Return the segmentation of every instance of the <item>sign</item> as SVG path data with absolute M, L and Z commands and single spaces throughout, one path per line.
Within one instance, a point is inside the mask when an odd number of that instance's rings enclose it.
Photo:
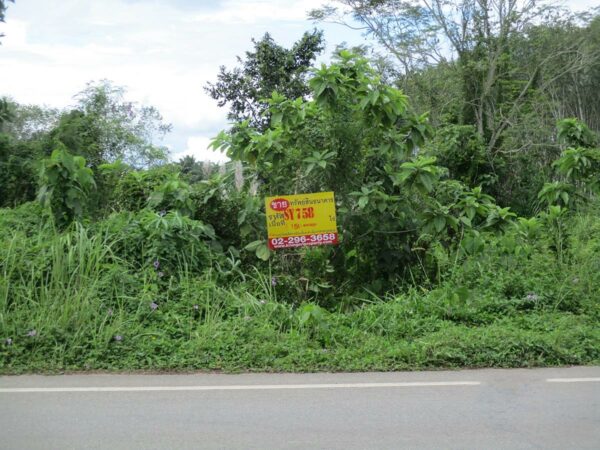
M 321 192 L 319 193 L 266 197 L 265 205 L 268 233 L 268 244 L 270 249 L 289 248 L 295 247 L 334 244 L 338 244 L 334 192 Z

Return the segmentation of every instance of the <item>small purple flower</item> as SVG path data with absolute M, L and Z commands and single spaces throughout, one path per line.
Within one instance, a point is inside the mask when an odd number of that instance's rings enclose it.
M 160 278 L 164 276 L 164 272 L 160 271 L 159 273 L 158 271 L 158 277 Z
M 31 337 L 35 337 L 37 335 L 37 331 L 34 329 L 30 330 L 27 334 L 27 336 Z
M 199 310 L 199 306 L 198 304 L 194 304 L 193 307 L 193 309 L 197 311 Z
M 276 286 L 278 283 L 278 281 L 276 277 L 272 277 L 271 280 L 271 284 L 272 286 Z
M 160 262 L 157 258 L 153 263 L 154 268 L 157 269 L 160 267 Z
M 123 339 L 124 338 L 120 335 L 116 335 L 115 334 L 114 339 L 117 342 L 121 342 Z
M 8 338 L 6 339 L 5 340 L 5 345 L 8 346 L 12 345 L 13 341 L 12 338 Z
M 158 308 L 158 304 L 154 302 L 151 302 L 150 305 L 151 310 L 154 311 Z

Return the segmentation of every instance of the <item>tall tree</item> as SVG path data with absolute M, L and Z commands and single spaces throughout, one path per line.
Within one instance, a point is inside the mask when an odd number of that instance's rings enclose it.
M 221 66 L 216 83 L 208 83 L 204 90 L 213 98 L 218 101 L 219 106 L 229 105 L 228 119 L 236 122 L 247 120 L 253 125 L 265 129 L 270 121 L 264 114 L 268 107 L 267 100 L 275 90 L 289 99 L 304 98 L 310 93 L 306 81 L 306 77 L 308 70 L 318 54 L 324 49 L 323 35 L 321 31 L 306 32 L 290 49 L 279 46 L 267 32 L 259 41 L 253 39 L 254 51 L 248 51 L 244 60 L 238 56 L 237 59 L 241 66 L 229 71 L 225 66 Z
M 0 100 L 0 132 L 4 132 L 10 135 L 15 139 L 21 141 L 36 140 L 41 138 L 57 125 L 61 112 L 59 109 L 45 106 L 20 104 L 6 97 Z
M 540 92 L 545 93 L 555 80 L 580 70 L 585 59 L 580 40 L 571 41 L 565 40 L 550 52 L 536 55 L 532 58 L 519 58 L 515 43 L 522 42 L 537 23 L 561 25 L 573 21 L 571 14 L 537 0 L 407 0 L 340 0 L 335 3 L 343 7 L 330 5 L 310 13 L 312 18 L 318 20 L 331 20 L 349 24 L 349 17 L 360 24 L 365 33 L 373 37 L 398 60 L 405 86 L 428 67 L 452 62 L 450 78 L 460 83 L 462 106 L 457 118 L 460 123 L 473 124 L 486 141 L 489 154 L 499 151 L 504 132 L 514 123 L 524 108 L 532 102 L 539 101 L 535 94 Z M 548 67 L 554 68 L 556 73 L 548 74 Z M 544 78 L 539 77 L 543 71 L 548 75 Z
M 439 148 L 454 149 L 447 155 L 437 155 L 447 162 L 460 153 L 465 159 L 455 167 L 469 167 L 470 179 L 485 183 L 486 189 L 504 204 L 514 206 L 521 212 L 530 212 L 538 191 L 552 171 L 551 165 L 560 151 L 555 138 L 555 121 L 568 116 L 580 117 L 594 130 L 598 129 L 600 71 L 599 18 L 593 19 L 593 13 L 577 15 L 541 0 L 339 0 L 309 14 L 318 21 L 335 21 L 360 28 L 383 48 L 390 61 L 396 61 L 398 84 L 411 99 L 417 113 L 429 112 L 434 125 L 459 127 L 439 132 L 442 140 L 447 135 L 462 136 L 453 143 L 446 142 Z M 461 142 L 478 142 L 475 146 L 459 147 Z M 485 161 L 480 161 L 480 142 Z M 467 149 L 477 150 L 477 154 L 466 154 Z
M 167 160 L 167 149 L 155 144 L 156 140 L 161 138 L 171 130 L 171 125 L 165 123 L 157 109 L 151 106 L 140 106 L 124 99 L 125 89 L 114 85 L 109 81 L 105 80 L 96 83 L 89 83 L 87 87 L 76 96 L 78 103 L 76 108 L 63 114 L 58 125 L 51 133 L 52 140 L 62 142 L 70 152 L 86 157 L 87 163 L 95 167 L 106 162 L 112 162 L 119 159 L 135 167 L 142 167 L 161 163 Z
M 14 113 L 9 102 L 7 98 L 0 98 L 0 132 L 4 131 L 4 127 L 14 119 Z

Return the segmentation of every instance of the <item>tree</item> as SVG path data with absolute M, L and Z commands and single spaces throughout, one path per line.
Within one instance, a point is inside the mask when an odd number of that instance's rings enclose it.
M 14 120 L 14 113 L 11 109 L 11 106 L 6 98 L 0 98 L 0 132 L 3 132 L 5 127 Z
M 229 71 L 224 65 L 220 69 L 216 83 L 208 83 L 204 90 L 213 98 L 218 101 L 219 106 L 229 105 L 228 117 L 231 121 L 240 122 L 248 119 L 252 125 L 265 129 L 268 125 L 269 119 L 263 115 L 268 108 L 267 100 L 275 90 L 285 97 L 291 99 L 307 97 L 309 91 L 306 81 L 307 72 L 315 58 L 324 48 L 323 35 L 321 31 L 315 30 L 311 33 L 306 32 L 289 50 L 277 44 L 267 32 L 259 42 L 253 39 L 254 51 L 247 51 L 245 60 L 239 57 L 237 59 L 241 66 Z
M 539 100 L 537 93 L 545 93 L 557 79 L 580 71 L 585 61 L 592 66 L 598 61 L 598 51 L 590 60 L 581 50 L 581 40 L 563 40 L 549 52 L 540 53 L 526 41 L 539 21 L 551 28 L 573 24 L 575 18 L 566 12 L 535 0 L 518 1 L 514 0 L 407 0 L 338 0 L 345 10 L 331 5 L 311 12 L 311 18 L 318 20 L 332 20 L 348 24 L 347 17 L 350 16 L 361 25 L 366 34 L 375 38 L 399 63 L 402 73 L 402 81 L 406 87 L 428 67 L 454 61 L 450 67 L 456 71 L 452 76 L 460 85 L 462 106 L 457 119 L 460 124 L 473 124 L 485 140 L 488 152 L 494 154 L 500 150 L 504 133 L 528 105 Z M 528 58 L 521 58 L 524 49 Z M 555 70 L 551 74 L 548 70 L 549 66 Z
M 0 207 L 12 207 L 24 202 L 34 200 L 37 187 L 37 168 L 36 164 L 40 157 L 41 153 L 39 142 L 30 142 L 18 141 L 14 139 L 9 135 L 4 133 L 0 133 Z
M 429 112 L 432 122 L 443 135 L 443 127 L 472 127 L 483 145 L 484 164 L 479 164 L 477 180 L 486 181 L 486 190 L 505 205 L 517 206 L 521 212 L 532 212 L 536 194 L 552 171 L 551 165 L 560 152 L 555 136 L 555 123 L 568 116 L 582 118 L 595 129 L 599 118 L 600 48 L 598 35 L 600 19 L 593 20 L 590 14 L 576 15 L 542 1 L 488 0 L 341 0 L 310 13 L 315 20 L 331 20 L 353 26 L 357 23 L 367 36 L 373 37 L 391 60 L 395 60 L 398 74 L 396 83 L 404 89 L 417 113 Z M 442 160 L 449 161 L 452 155 L 445 156 L 438 153 Z M 462 154 L 468 159 L 480 156 Z M 459 149 L 441 145 L 453 151 Z
M 342 50 L 334 64 L 317 69 L 309 82 L 312 94 L 310 100 L 297 99 L 291 100 L 274 92 L 269 102 L 270 127 L 262 130 L 245 123 L 235 124 L 230 132 L 222 132 L 212 144 L 213 148 L 225 150 L 230 159 L 245 162 L 247 178 L 259 181 L 258 196 L 327 191 L 335 191 L 341 246 L 327 251 L 336 270 L 336 283 L 359 284 L 378 280 L 379 285 L 362 285 L 375 290 L 409 276 L 409 267 L 420 257 L 429 236 L 460 235 L 461 227 L 502 227 L 513 215 L 506 209 L 501 209 L 479 188 L 472 190 L 457 181 L 445 182 L 447 169 L 436 165 L 436 157 L 417 155 L 417 150 L 424 145 L 431 132 L 426 115 L 416 115 L 410 112 L 407 98 L 399 89 L 385 84 L 364 59 Z M 262 248 L 256 239 L 246 247 L 255 250 Z M 257 229 L 253 237 L 257 239 L 263 233 Z M 244 212 L 243 220 L 250 214 Z
M 41 139 L 52 129 L 56 126 L 59 120 L 61 113 L 59 109 L 45 106 L 20 104 L 6 97 L 0 100 L 0 131 L 9 134 L 15 139 L 21 141 L 37 140 Z
M 342 8 L 329 4 L 309 12 L 309 17 L 316 21 L 328 21 L 344 25 L 354 29 L 363 31 L 366 36 L 374 38 L 388 54 L 394 59 L 399 66 L 399 72 L 403 74 L 405 79 L 418 70 L 439 62 L 445 59 L 439 50 L 438 28 L 432 15 L 425 6 L 417 2 L 394 0 L 375 1 L 369 0 L 338 0 L 336 4 L 341 4 Z
M 194 184 L 206 179 L 210 178 L 210 176 L 217 172 L 219 167 L 218 164 L 207 161 L 197 161 L 192 155 L 187 155 L 179 159 L 178 164 L 182 175 L 190 184 Z
M 164 163 L 167 159 L 167 149 L 154 143 L 155 139 L 160 139 L 171 130 L 171 125 L 165 123 L 157 109 L 151 106 L 139 106 L 124 99 L 125 91 L 124 87 L 114 86 L 109 80 L 103 80 L 97 83 L 92 82 L 76 96 L 78 103 L 76 108 L 63 114 L 56 128 L 50 133 L 53 147 L 56 142 L 64 144 L 70 152 L 83 156 L 92 167 L 96 167 L 103 163 L 120 160 L 135 167 L 142 167 Z
M 551 127 L 558 121 L 567 117 L 577 117 L 580 121 L 589 125 L 592 130 L 600 133 L 600 64 L 600 15 L 590 19 L 585 17 L 577 21 L 572 19 L 563 21 L 559 23 L 540 25 L 532 28 L 527 32 L 531 50 L 522 56 L 529 59 L 554 53 L 560 55 L 553 63 L 542 66 L 541 75 L 547 82 L 546 94 L 549 101 L 545 102 L 548 106 L 552 119 Z M 561 68 L 575 66 L 576 70 L 561 72 Z M 567 52 L 563 50 L 576 45 L 576 52 Z

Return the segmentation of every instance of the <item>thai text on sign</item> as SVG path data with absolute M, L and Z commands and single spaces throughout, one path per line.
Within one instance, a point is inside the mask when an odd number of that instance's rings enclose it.
M 316 193 L 267 197 L 265 201 L 265 207 L 267 223 L 269 248 L 274 249 L 318 245 L 337 244 L 338 238 L 336 220 L 334 192 L 321 192 Z

